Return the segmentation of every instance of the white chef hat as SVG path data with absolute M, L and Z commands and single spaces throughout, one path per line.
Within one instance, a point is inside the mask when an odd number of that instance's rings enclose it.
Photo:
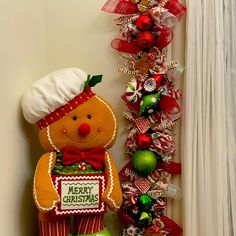
M 25 93 L 22 100 L 22 104 L 23 114 L 25 118 L 29 123 L 33 124 L 37 123 L 38 127 L 41 129 L 45 127 L 54 122 L 65 115 L 73 109 L 74 109 L 79 105 L 83 103 L 93 96 L 96 95 L 88 88 L 85 92 L 84 90 L 88 75 L 83 70 L 76 68 L 66 68 L 53 72 L 42 78 L 34 82 L 30 88 Z

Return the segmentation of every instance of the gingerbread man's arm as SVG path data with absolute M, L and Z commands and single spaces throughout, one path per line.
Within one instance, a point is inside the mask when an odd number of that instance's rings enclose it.
M 118 172 L 116 168 L 115 164 L 112 158 L 108 152 L 106 152 L 104 161 L 105 173 L 107 177 L 107 183 L 106 188 L 104 192 L 102 197 L 103 199 L 111 210 L 116 211 L 119 209 L 122 203 L 122 193 L 120 184 L 119 179 Z
M 56 154 L 55 152 L 51 152 L 43 155 L 39 160 L 36 169 L 34 177 L 33 195 L 34 197 L 35 202 L 40 212 L 46 212 L 51 211 L 60 200 L 60 198 L 52 182 L 51 177 L 51 172 L 53 169 L 55 165 L 56 161 Z

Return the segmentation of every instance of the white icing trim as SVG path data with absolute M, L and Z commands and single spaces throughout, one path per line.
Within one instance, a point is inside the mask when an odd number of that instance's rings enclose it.
M 79 210 L 81 214 L 82 213 L 99 213 L 104 212 L 104 209 L 105 207 L 103 202 L 102 205 L 101 209 L 91 209 Z M 71 214 L 78 214 L 78 210 L 70 210 L 61 212 L 57 210 L 54 211 L 56 211 L 56 215 L 60 215 Z
M 112 168 L 111 163 L 109 156 L 109 155 L 106 151 L 106 155 L 108 163 L 109 170 L 109 174 L 111 185 L 110 189 L 108 193 L 107 198 L 113 203 L 114 207 L 118 209 L 120 206 L 118 206 L 114 200 L 115 199 L 110 198 L 112 197 L 110 196 L 113 190 L 114 184 L 112 172 Z
M 58 201 L 54 200 L 51 207 L 46 208 L 41 206 L 39 202 L 38 201 L 36 190 L 36 182 L 35 184 L 36 180 L 36 175 L 38 167 L 38 166 L 37 164 L 34 177 L 33 186 L 33 193 L 35 202 L 39 210 L 44 211 L 50 211 L 54 208 L 55 208 Z M 48 174 L 50 178 L 52 185 L 54 186 L 51 179 L 51 170 L 52 164 L 53 152 L 50 152 L 49 166 L 48 170 Z M 59 198 L 59 195 L 58 196 Z
M 59 184 L 59 180 L 81 180 L 85 179 L 89 177 L 90 179 L 95 180 L 101 179 L 102 181 L 102 194 L 105 190 L 105 177 L 103 176 L 86 176 L 80 175 L 82 176 L 57 176 L 55 180 L 55 186 L 57 191 L 59 187 L 58 184 Z M 105 204 L 103 201 L 101 204 L 101 208 L 99 209 L 86 209 L 72 210 L 68 210 L 58 211 L 58 206 L 55 207 L 56 216 L 57 215 L 73 214 L 84 213 L 97 213 L 104 212 L 105 208 Z
M 60 152 L 60 151 L 53 142 L 50 135 L 50 126 L 47 126 L 47 137 L 50 144 L 53 148 L 55 150 L 58 152 Z
M 116 135 L 117 131 L 117 121 L 114 113 L 108 104 L 103 100 L 97 96 L 95 96 L 98 100 L 104 104 L 110 111 L 112 115 L 115 125 L 113 135 L 112 137 L 104 147 L 106 148 L 114 139 Z

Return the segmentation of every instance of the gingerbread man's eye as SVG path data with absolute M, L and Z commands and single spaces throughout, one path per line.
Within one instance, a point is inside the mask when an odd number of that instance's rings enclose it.
M 91 119 L 92 117 L 91 113 L 90 115 L 89 113 L 87 116 L 88 119 Z
M 73 116 L 72 118 L 75 122 L 77 120 L 77 116 Z

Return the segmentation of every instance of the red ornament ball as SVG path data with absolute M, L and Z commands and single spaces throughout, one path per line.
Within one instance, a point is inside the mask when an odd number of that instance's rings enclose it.
M 152 26 L 153 23 L 151 17 L 147 15 L 140 15 L 136 21 L 136 26 L 137 26 L 139 30 L 146 31 L 150 30 Z
M 136 142 L 139 148 L 144 149 L 150 147 L 152 141 L 151 137 L 145 134 L 139 134 L 137 137 Z
M 149 32 L 141 32 L 138 37 L 137 41 L 139 46 L 143 49 L 149 49 L 153 47 L 155 42 L 155 40 L 153 34 Z

